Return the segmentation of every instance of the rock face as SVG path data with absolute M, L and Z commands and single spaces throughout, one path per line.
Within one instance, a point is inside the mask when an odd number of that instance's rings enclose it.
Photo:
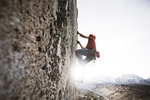
M 76 0 L 0 0 L 0 61 L 0 100 L 47 100 L 75 100 L 75 91 L 74 86 L 69 74 L 69 70 L 73 61 L 74 53 L 76 49 L 76 45 L 77 19 L 77 15 Z

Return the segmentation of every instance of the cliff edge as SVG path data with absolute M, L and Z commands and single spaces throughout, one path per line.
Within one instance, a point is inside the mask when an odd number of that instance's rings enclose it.
M 69 75 L 69 70 L 73 61 L 74 55 L 75 50 L 76 50 L 77 14 L 76 0 L 0 0 L 0 61 L 0 100 L 75 100 L 75 90 Z

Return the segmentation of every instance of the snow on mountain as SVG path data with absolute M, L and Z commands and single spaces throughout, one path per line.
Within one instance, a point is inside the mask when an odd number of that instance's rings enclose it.
M 149 81 L 147 82 L 150 82 L 150 78 L 149 78 L 145 80 Z
M 116 84 L 141 84 L 150 85 L 150 82 L 136 75 L 130 74 L 126 74 L 121 76 L 116 79 Z
M 100 88 L 106 85 L 121 85 L 125 84 L 123 85 L 132 84 L 150 85 L 150 78 L 148 79 L 144 79 L 136 75 L 130 74 L 125 74 L 117 78 L 110 77 L 108 76 L 101 76 L 97 78 L 92 78 L 92 81 L 88 83 L 86 82 L 80 83 L 82 84 L 77 83 L 77 88 L 82 89 L 87 89 L 91 90 L 93 89 Z
M 148 79 L 144 79 L 136 75 L 130 74 L 125 74 L 117 78 L 115 78 L 104 76 L 98 78 L 96 83 L 99 84 L 139 84 L 150 85 L 150 78 Z

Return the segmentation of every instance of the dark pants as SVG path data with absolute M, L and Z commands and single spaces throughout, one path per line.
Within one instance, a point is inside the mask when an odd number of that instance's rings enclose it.
M 77 51 L 76 49 L 76 54 L 77 58 L 79 61 L 80 62 L 83 64 L 87 64 L 88 63 L 96 58 L 96 57 L 95 53 L 96 55 L 95 50 L 93 53 L 93 49 L 78 49 Z M 87 58 L 83 59 L 83 57 L 84 56 Z

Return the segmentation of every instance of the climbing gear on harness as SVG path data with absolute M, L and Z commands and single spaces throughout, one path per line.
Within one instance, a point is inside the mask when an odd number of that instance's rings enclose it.
M 97 57 L 100 58 L 100 53 L 101 52 L 97 51 Z

